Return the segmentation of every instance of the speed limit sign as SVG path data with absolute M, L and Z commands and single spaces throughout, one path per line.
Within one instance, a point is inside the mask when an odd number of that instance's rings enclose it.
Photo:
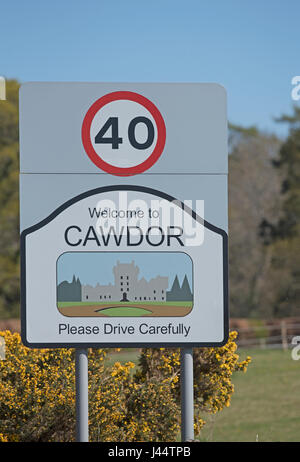
M 127 91 L 117 91 L 105 95 L 94 102 L 87 112 L 82 125 L 82 140 L 86 153 L 94 164 L 108 173 L 121 176 L 127 176 L 141 173 L 150 168 L 158 159 L 161 155 L 165 146 L 166 132 L 164 120 L 158 108 L 148 99 L 138 93 Z

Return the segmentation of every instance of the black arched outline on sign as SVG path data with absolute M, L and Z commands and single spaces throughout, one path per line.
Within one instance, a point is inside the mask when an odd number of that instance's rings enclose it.
M 135 348 L 148 347 L 152 348 L 159 347 L 220 347 L 227 343 L 229 334 L 228 303 L 228 237 L 225 231 L 208 222 L 199 216 L 190 208 L 186 206 L 183 202 L 168 194 L 148 187 L 133 185 L 115 185 L 101 187 L 84 192 L 67 201 L 59 207 L 46 218 L 34 225 L 24 230 L 21 234 L 21 244 L 20 248 L 21 258 L 21 333 L 22 341 L 25 346 L 33 348 L 98 348 L 102 347 L 109 348 L 117 346 L 121 347 L 131 347 Z M 209 343 L 205 342 L 200 343 L 190 342 L 181 343 L 179 342 L 169 342 L 165 343 L 159 342 L 149 343 L 145 342 L 133 343 L 103 343 L 99 342 L 83 343 L 28 343 L 26 333 L 26 236 L 45 226 L 66 209 L 72 205 L 88 197 L 101 193 L 111 192 L 114 191 L 135 191 L 149 194 L 157 196 L 174 203 L 188 213 L 199 223 L 208 229 L 222 236 L 223 246 L 223 299 L 224 339 L 220 342 Z

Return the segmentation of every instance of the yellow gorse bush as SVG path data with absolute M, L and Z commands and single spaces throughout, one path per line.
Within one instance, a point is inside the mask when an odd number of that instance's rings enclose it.
M 180 427 L 180 349 L 161 349 L 142 349 L 138 368 L 131 361 L 124 364 L 117 362 L 110 367 L 105 364 L 106 349 L 89 349 L 89 428 L 91 441 L 176 441 Z M 0 361 L 0 442 L 13 441 L 75 441 L 75 384 L 74 349 L 29 349 L 23 346 L 19 334 L 6 331 L 0 333 L 6 343 L 6 361 Z M 205 422 L 201 417 L 203 411 L 214 413 L 229 405 L 234 388 L 232 382 L 232 374 L 236 371 L 246 371 L 250 358 L 239 362 L 235 341 L 236 333 L 232 332 L 226 346 L 219 348 L 194 349 L 195 434 L 198 435 Z

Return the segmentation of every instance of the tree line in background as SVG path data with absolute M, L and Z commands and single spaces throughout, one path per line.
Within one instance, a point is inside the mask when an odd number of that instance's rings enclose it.
M 254 127 L 247 129 L 233 125 L 229 127 L 229 270 L 230 288 L 230 312 L 232 317 L 265 318 L 295 316 L 299 314 L 297 304 L 299 299 L 300 285 L 299 253 L 300 247 L 300 107 L 295 106 L 292 116 L 283 115 L 277 122 L 289 124 L 289 132 L 287 138 L 283 141 L 272 135 L 263 133 Z M 20 309 L 19 246 L 19 181 L 18 82 L 14 80 L 8 80 L 6 89 L 7 101 L 0 101 L 0 318 L 18 317 Z

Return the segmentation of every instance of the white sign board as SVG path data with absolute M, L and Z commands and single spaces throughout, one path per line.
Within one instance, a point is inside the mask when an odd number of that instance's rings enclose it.
M 21 179 L 20 183 L 21 209 L 22 341 L 30 347 L 193 346 L 223 345 L 228 337 L 227 212 L 227 172 L 226 101 L 224 89 L 216 84 L 99 84 L 36 83 L 22 85 L 20 103 Z

